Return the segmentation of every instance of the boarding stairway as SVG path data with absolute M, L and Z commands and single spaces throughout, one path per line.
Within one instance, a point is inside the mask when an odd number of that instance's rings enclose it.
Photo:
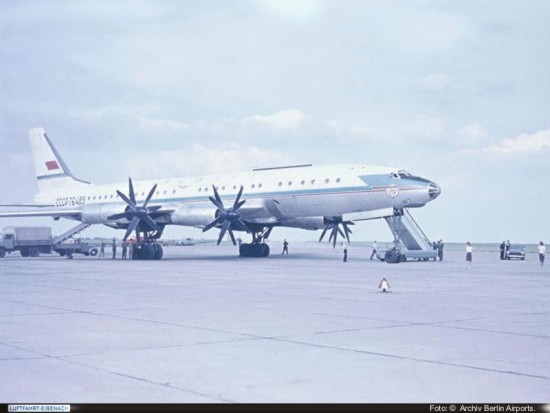
M 54 246 L 59 244 L 70 238 L 76 234 L 82 231 L 90 226 L 90 224 L 86 223 L 82 223 L 72 228 L 59 236 L 55 237 L 54 237 L 52 241 Z
M 407 209 L 395 209 L 393 215 L 384 217 L 395 239 L 400 241 L 405 248 L 410 251 L 429 251 L 433 250 L 431 242 L 419 226 Z

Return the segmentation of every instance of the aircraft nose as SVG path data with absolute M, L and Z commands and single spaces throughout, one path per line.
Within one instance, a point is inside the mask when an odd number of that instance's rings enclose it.
M 437 198 L 441 193 L 441 189 L 438 185 L 433 182 L 430 182 L 428 189 L 428 193 L 431 201 Z

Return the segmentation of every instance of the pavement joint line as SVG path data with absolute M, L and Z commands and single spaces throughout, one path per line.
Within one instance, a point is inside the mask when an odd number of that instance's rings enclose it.
M 17 346 L 4 343 L 0 343 L 0 344 L 23 351 L 33 353 L 41 356 L 42 357 L 22 358 L 17 358 L 4 360 L 0 359 L 0 361 L 23 360 L 55 360 L 84 367 L 95 370 L 103 371 L 115 375 L 151 384 L 179 390 L 187 392 L 214 400 L 231 403 L 234 401 L 211 396 L 206 394 L 172 385 L 165 383 L 160 383 L 139 377 L 117 372 L 80 362 L 68 359 L 67 356 L 53 356 L 36 351 L 27 349 Z M 83 355 L 71 355 L 70 357 L 79 357 Z M 106 354 L 104 353 L 90 353 L 93 354 Z
M 550 376 L 545 376 L 522 373 L 510 370 L 504 370 L 487 368 L 478 366 L 474 366 L 456 363 L 452 363 L 434 360 L 424 359 L 377 352 L 368 351 L 364 350 L 352 349 L 342 347 L 325 345 L 278 338 L 274 338 L 273 340 L 316 347 L 321 348 L 338 350 L 358 353 L 390 358 L 440 365 L 470 369 L 495 373 L 516 375 L 518 376 L 536 378 L 546 380 L 550 380 Z

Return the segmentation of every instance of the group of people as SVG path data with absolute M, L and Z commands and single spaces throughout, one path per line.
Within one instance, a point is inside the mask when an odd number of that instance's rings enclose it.
M 133 258 L 134 247 L 136 242 L 134 238 L 129 239 L 131 240 L 126 241 L 122 241 L 121 245 L 122 251 L 121 259 L 125 260 L 128 259 L 132 260 Z M 112 259 L 116 259 L 117 249 L 117 245 L 116 238 L 113 238 L 111 246 L 112 246 Z M 105 242 L 101 242 L 99 254 L 99 257 L 105 257 L 105 250 L 106 244 Z
M 537 245 L 537 250 L 539 258 L 539 262 L 542 269 L 544 264 L 546 251 L 546 247 L 544 243 L 540 240 L 538 247 Z M 466 247 L 466 266 L 471 269 L 473 247 L 470 242 L 467 242 Z M 505 260 L 508 252 L 510 248 L 510 244 L 509 240 L 505 242 L 503 241 L 500 245 L 500 259 Z
M 443 258 L 444 244 L 442 240 L 441 239 L 436 242 L 434 241 L 432 244 L 432 248 L 437 251 L 437 254 L 440 262 L 441 260 L 442 262 Z
M 501 260 L 505 260 L 507 256 L 508 252 L 510 248 L 510 241 L 508 240 L 505 242 L 504 240 L 500 245 L 500 258 Z

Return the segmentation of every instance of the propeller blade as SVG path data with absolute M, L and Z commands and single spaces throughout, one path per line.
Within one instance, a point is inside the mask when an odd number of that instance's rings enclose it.
M 234 212 L 236 209 L 237 204 L 239 204 L 240 198 L 242 194 L 244 188 L 245 187 L 241 185 L 240 189 L 234 202 L 233 206 L 232 208 Z
M 214 194 L 216 201 L 222 206 L 222 210 L 223 208 L 224 210 L 223 203 L 215 186 L 216 185 L 212 185 Z
M 325 235 L 329 227 L 329 224 L 327 224 L 324 229 L 319 239 L 319 242 L 321 242 Z
M 336 224 L 335 223 L 332 233 L 334 235 L 333 238 L 333 247 L 334 249 L 337 241 L 338 229 L 338 225 Z
M 246 232 L 250 232 L 250 231 L 246 225 L 242 220 L 238 219 L 232 221 L 232 226 L 237 230 L 245 231 Z
M 235 244 L 236 246 L 236 241 L 232 230 L 230 226 L 228 230 L 230 236 L 234 246 Z
M 140 220 L 138 217 L 134 217 L 130 223 L 126 232 L 123 238 L 124 241 L 126 241 L 128 237 L 134 229 L 136 229 L 137 226 Z
M 220 212 L 225 213 L 225 209 L 223 203 L 221 203 L 221 200 L 219 201 L 216 199 L 210 196 L 209 199 L 220 211 Z
M 336 224 L 336 229 L 337 227 L 338 231 L 342 237 L 343 239 L 345 236 L 345 235 L 341 228 L 340 228 L 338 224 Z
M 151 199 L 157 187 L 157 184 L 155 184 L 150 191 L 146 199 L 143 204 L 143 208 L 144 206 L 145 208 Z
M 346 238 L 348 242 L 349 244 L 350 242 L 350 240 L 349 235 L 350 231 L 347 224 L 344 223 L 343 226 L 345 233 Z
M 230 221 L 225 221 L 220 232 L 219 238 L 218 239 L 217 244 L 218 246 L 221 242 L 227 230 L 230 226 Z
M 157 224 L 150 216 L 146 215 L 145 216 L 141 218 L 148 226 L 157 231 L 161 230 L 160 229 L 160 228 Z
M 123 213 L 116 214 L 108 216 L 107 219 L 110 220 L 117 220 L 123 218 L 128 218 L 128 214 L 127 212 L 123 212 Z
M 133 185 L 132 180 L 133 179 L 129 178 L 129 194 L 130 198 L 132 201 L 134 205 L 136 205 L 136 201 L 135 196 L 134 189 Z
M 132 210 L 132 211 L 136 211 L 137 206 L 136 205 L 136 204 L 131 201 L 128 197 L 118 190 L 117 189 L 117 194 L 125 201 Z
M 202 229 L 202 232 L 206 232 L 207 231 L 213 227 L 219 224 L 219 223 L 224 219 L 220 216 L 213 221 L 207 225 Z
M 243 200 L 241 201 L 233 207 L 233 211 L 237 211 L 246 201 L 247 200 Z

